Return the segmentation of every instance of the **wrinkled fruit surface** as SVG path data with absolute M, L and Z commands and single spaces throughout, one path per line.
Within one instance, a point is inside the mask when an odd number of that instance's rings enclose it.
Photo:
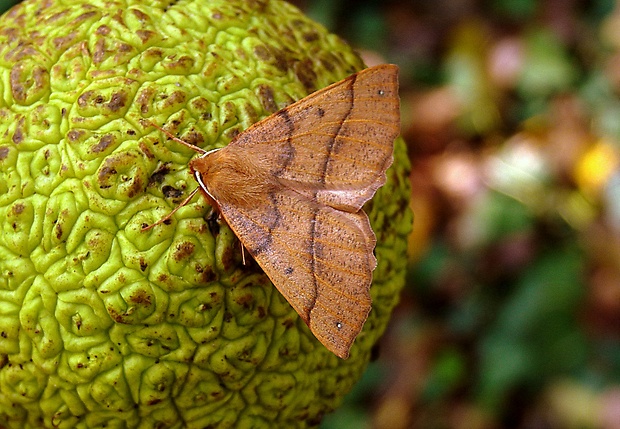
M 194 153 L 165 139 L 155 128 L 142 125 L 141 119 L 154 120 L 182 138 L 207 149 L 223 145 L 255 121 L 364 67 L 348 46 L 284 2 L 262 0 L 144 1 L 25 1 L 0 19 L 0 428 L 291 428 L 317 425 L 324 414 L 334 409 L 364 371 L 372 348 L 385 327 L 403 283 L 405 240 L 412 218 L 407 208 L 407 161 L 402 140 L 397 141 L 395 165 L 388 171 L 388 181 L 367 208 L 378 239 L 372 311 L 346 362 L 332 355 L 320 344 L 255 264 L 242 265 L 240 246 L 228 227 L 211 214 L 205 198 L 199 196 L 176 214 L 171 224 L 145 233 L 140 228 L 165 214 L 197 186 L 186 167 Z

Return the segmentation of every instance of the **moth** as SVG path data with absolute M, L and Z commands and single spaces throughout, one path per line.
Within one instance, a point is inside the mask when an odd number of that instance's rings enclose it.
M 199 186 L 168 215 L 143 230 L 149 229 L 167 220 L 200 191 L 219 212 L 243 245 L 324 346 L 340 358 L 346 359 L 371 310 L 370 284 L 377 263 L 374 253 L 376 238 L 367 216 L 362 207 L 386 181 L 386 171 L 393 161 L 393 144 L 400 131 L 400 112 L 398 92 L 398 66 L 386 64 L 365 69 L 308 96 L 256 123 L 237 136 L 224 148 L 207 151 L 177 138 L 154 124 L 171 139 L 196 151 L 199 155 L 190 161 L 189 168 Z

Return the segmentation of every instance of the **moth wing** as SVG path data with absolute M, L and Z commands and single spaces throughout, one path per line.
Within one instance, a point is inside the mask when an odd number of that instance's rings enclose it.
M 255 204 L 242 207 L 224 204 L 220 206 L 222 215 L 245 247 L 258 263 L 273 283 L 306 323 L 319 341 L 340 358 L 348 357 L 351 345 L 361 330 L 371 308 L 370 286 L 376 262 L 373 252 L 376 241 L 367 216 L 363 211 L 353 213 L 340 211 L 328 206 L 321 205 L 292 191 L 282 189 L 271 192 Z
M 230 151 L 241 150 L 251 159 L 283 183 L 290 182 L 297 190 L 316 197 L 319 202 L 347 211 L 357 211 L 372 197 L 377 189 L 385 183 L 385 173 L 393 159 L 393 143 L 400 131 L 400 119 L 398 89 L 398 66 L 386 64 L 366 69 L 310 95 L 250 127 L 224 149 Z

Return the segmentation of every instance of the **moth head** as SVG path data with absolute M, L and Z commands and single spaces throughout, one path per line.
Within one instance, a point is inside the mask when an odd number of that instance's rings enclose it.
M 238 207 L 249 206 L 256 203 L 257 199 L 264 198 L 270 190 L 277 186 L 275 179 L 249 159 L 241 159 L 238 154 L 230 152 L 225 148 L 210 151 L 199 157 L 192 160 L 189 165 L 192 173 L 206 196 L 218 205 L 225 204 L 233 204 Z

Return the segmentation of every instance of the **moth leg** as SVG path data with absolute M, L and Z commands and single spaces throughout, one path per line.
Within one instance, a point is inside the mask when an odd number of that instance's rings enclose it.
M 245 246 L 240 242 L 241 249 L 242 255 L 242 263 L 245 267 L 246 264 L 245 253 Z
M 186 198 L 169 213 L 165 216 L 154 223 L 145 227 L 142 227 L 142 231 L 146 231 L 152 228 L 157 225 L 161 224 L 169 220 L 174 214 L 177 211 L 182 207 L 188 204 L 190 201 L 201 188 L 196 188 L 189 194 L 187 198 Z
M 180 139 L 161 127 L 154 123 L 149 121 L 148 123 L 156 128 L 166 135 L 166 136 L 172 140 L 185 146 L 201 154 L 205 154 L 207 151 L 197 146 Z
M 205 219 L 209 228 L 213 236 L 219 234 L 219 222 L 226 222 L 218 208 L 215 206 L 211 206 L 210 212 L 205 216 Z M 242 264 L 247 266 L 245 254 L 246 249 L 244 245 L 239 241 L 240 248 L 242 255 Z
M 209 212 L 206 214 L 205 219 L 207 225 L 212 235 L 215 236 L 219 234 L 220 228 L 219 222 L 222 219 L 218 209 L 212 205 L 210 205 Z

